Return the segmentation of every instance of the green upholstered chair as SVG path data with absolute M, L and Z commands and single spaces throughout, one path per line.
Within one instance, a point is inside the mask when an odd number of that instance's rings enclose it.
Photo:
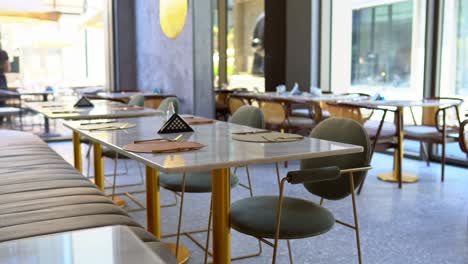
M 144 104 L 145 98 L 143 94 L 136 94 L 138 95 L 131 96 L 129 102 L 127 104 L 131 106 L 135 106 L 144 107 Z
M 203 172 L 197 172 L 182 174 L 171 174 L 161 173 L 159 177 L 159 183 L 162 188 L 178 194 L 181 197 L 178 229 L 176 234 L 170 234 L 162 236 L 167 237 L 177 236 L 176 249 L 178 249 L 179 242 L 181 234 L 185 235 L 195 242 L 197 240 L 190 234 L 202 232 L 208 232 L 207 239 L 209 236 L 209 232 L 211 224 L 211 209 L 210 212 L 209 221 L 207 229 L 181 232 L 183 205 L 185 193 L 211 193 L 212 189 L 212 176 L 210 171 Z M 256 128 L 264 128 L 264 121 L 262 112 L 258 108 L 250 106 L 243 106 L 234 113 L 230 121 L 231 122 L 236 124 L 248 126 Z M 232 188 L 238 185 L 239 180 L 235 173 L 231 173 L 230 177 L 231 187 Z M 253 194 L 248 166 L 246 168 L 248 180 L 248 185 L 240 185 L 250 190 L 251 197 Z M 205 247 L 202 247 L 200 242 L 196 242 L 205 252 L 208 256 L 208 239 L 206 241 Z M 259 255 L 261 252 L 261 246 L 259 251 L 260 252 L 252 255 Z M 206 263 L 207 256 L 205 260 Z
M 162 101 L 161 102 L 158 108 L 158 110 L 165 112 L 167 111 L 171 103 L 173 103 L 174 107 L 175 113 L 179 113 L 180 107 L 180 103 L 177 97 L 170 97 L 166 98 Z
M 231 116 L 231 117 L 229 121 L 230 123 L 242 125 L 257 128 L 262 129 L 266 126 L 265 125 L 264 117 L 261 111 L 257 108 L 252 106 L 245 105 L 241 107 Z
M 311 132 L 310 136 L 315 138 L 363 146 L 364 151 L 361 153 L 311 159 L 301 161 L 300 171 L 290 171 L 281 182 L 279 196 L 259 196 L 240 200 L 232 204 L 230 215 L 232 228 L 242 233 L 256 237 L 267 244 L 274 247 L 273 263 L 276 262 L 278 239 L 287 240 L 290 262 L 292 262 L 292 255 L 289 240 L 316 236 L 327 232 L 333 227 L 335 222 L 355 230 L 359 260 L 361 264 L 361 258 L 358 221 L 355 197 L 355 190 L 359 185 L 370 168 L 369 164 L 371 148 L 369 138 L 364 128 L 358 123 L 350 119 L 336 118 L 331 118 L 323 121 Z M 351 195 L 354 215 L 354 225 L 336 220 L 331 212 L 322 206 L 324 199 L 335 200 L 341 200 Z M 294 184 L 302 184 L 311 193 L 321 198 L 320 205 L 307 200 L 283 196 L 285 181 Z M 274 242 L 266 240 L 271 238 Z

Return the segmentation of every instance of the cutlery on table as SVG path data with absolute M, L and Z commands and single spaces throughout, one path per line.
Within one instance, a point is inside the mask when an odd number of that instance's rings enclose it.
M 176 137 L 177 138 L 172 139 L 166 138 L 158 138 L 148 139 L 138 140 L 134 140 L 134 144 L 150 142 L 156 141 L 160 141 L 175 142 L 180 140 L 183 136 L 183 134 L 181 134 Z
M 267 136 L 263 136 L 261 137 L 269 142 L 277 142 L 277 140 L 276 139 L 272 139 L 265 137 Z
M 123 124 L 123 125 L 119 127 L 115 126 L 112 125 L 98 128 L 92 129 L 87 130 L 89 131 L 94 131 L 111 130 L 124 129 L 128 127 L 129 125 L 129 123 L 127 123 Z
M 112 121 L 108 121 L 94 122 L 81 123 L 80 125 L 83 126 L 91 125 L 102 124 L 109 124 L 118 122 L 114 120 L 113 120 Z
M 194 147 L 192 148 L 178 148 L 166 150 L 153 150 L 152 153 L 158 154 L 165 153 L 169 153 L 180 152 L 184 151 L 197 150 L 201 149 L 201 147 Z

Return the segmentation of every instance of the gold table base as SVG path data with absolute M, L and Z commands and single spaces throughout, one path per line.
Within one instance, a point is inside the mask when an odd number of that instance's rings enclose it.
M 181 245 L 179 245 L 178 255 L 177 260 L 179 264 L 182 264 L 188 261 L 190 257 L 190 253 L 189 250 Z M 171 251 L 175 256 L 176 253 L 176 244 L 172 243 L 165 243 L 165 244 Z
M 386 172 L 388 173 L 384 173 L 378 174 L 378 179 L 388 182 L 398 182 L 398 178 L 396 178 L 393 172 Z M 415 175 L 406 173 L 403 173 L 402 176 L 402 182 L 405 183 L 414 183 L 418 181 L 419 179 L 419 177 Z

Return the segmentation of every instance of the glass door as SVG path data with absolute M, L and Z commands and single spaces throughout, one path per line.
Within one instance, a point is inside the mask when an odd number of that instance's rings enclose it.
M 465 115 L 468 109 L 467 105 L 468 95 L 468 0 L 446 0 L 443 4 L 443 18 L 442 35 L 441 58 L 440 72 L 439 95 L 445 97 L 454 97 L 464 99 L 465 101 L 461 108 L 461 120 L 466 119 Z M 460 149 L 457 142 L 447 144 L 447 157 L 458 161 L 467 162 L 465 154 Z
M 226 2 L 227 29 L 225 35 L 220 34 L 225 31 L 219 29 L 222 25 L 215 14 L 213 30 L 214 36 L 214 51 L 213 58 L 215 82 L 215 87 L 227 87 L 231 89 L 240 88 L 245 88 L 249 90 L 255 90 L 264 91 L 265 82 L 264 77 L 264 10 L 264 0 L 221 0 Z M 219 45 L 219 38 L 225 39 L 227 43 L 225 52 L 219 48 L 223 45 Z M 214 0 L 216 9 L 220 6 L 218 0 Z M 219 65 L 227 65 L 224 67 L 219 67 Z
M 330 87 L 333 92 L 359 92 L 373 95 L 379 93 L 387 99 L 420 99 L 423 95 L 425 18 L 425 0 L 354 0 L 350 1 L 334 0 L 332 6 L 331 34 L 332 44 L 330 56 Z

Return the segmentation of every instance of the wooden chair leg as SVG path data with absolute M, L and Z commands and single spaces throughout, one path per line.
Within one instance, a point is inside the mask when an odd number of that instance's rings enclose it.
M 442 149 L 441 166 L 441 181 L 444 182 L 445 176 L 445 171 L 446 155 L 446 144 L 444 144 L 446 143 L 442 144 Z
M 424 160 L 425 161 L 427 166 L 430 166 L 430 162 L 428 152 L 426 145 L 426 143 L 422 142 L 420 142 L 422 152 L 422 156 Z

